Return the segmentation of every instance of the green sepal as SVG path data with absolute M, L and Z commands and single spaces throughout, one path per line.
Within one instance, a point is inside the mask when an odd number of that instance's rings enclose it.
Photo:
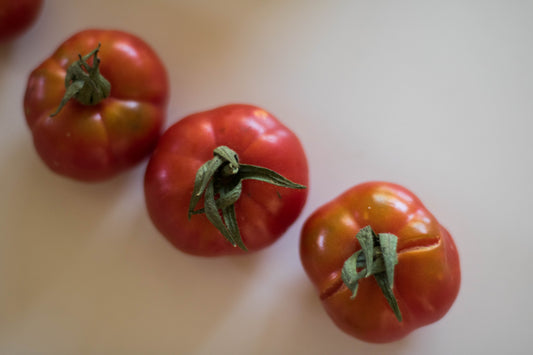
M 344 283 L 352 292 L 352 299 L 356 297 L 358 286 L 358 281 L 362 278 L 366 276 L 366 268 L 364 268 L 360 271 L 356 270 L 361 267 L 358 262 L 359 256 L 363 256 L 364 259 L 364 255 L 361 249 L 346 260 L 342 269 L 341 273 L 341 277 Z
M 77 95 L 81 90 L 85 84 L 85 82 L 81 80 L 76 80 L 66 86 L 66 89 L 65 94 L 62 99 L 59 106 L 56 110 L 55 112 L 50 115 L 52 117 L 57 115 L 66 104 L 69 101 Z
M 394 271 L 395 267 L 398 262 L 397 251 L 397 237 L 389 233 L 384 233 L 376 234 L 369 225 L 360 230 L 356 236 L 359 242 L 361 249 L 352 254 L 344 263 L 341 273 L 341 277 L 345 285 L 352 293 L 351 298 L 354 299 L 357 294 L 359 280 L 366 277 L 374 276 L 384 295 L 387 301 L 391 307 L 398 321 L 402 321 L 402 316 L 396 299 L 392 290 L 394 277 Z
M 235 244 L 234 245 L 245 251 L 248 250 L 244 243 L 240 234 L 235 211 L 235 206 L 232 204 L 222 209 L 222 215 Z
M 268 183 L 274 185 L 282 187 L 297 189 L 305 189 L 306 186 L 295 183 L 286 178 L 279 174 L 269 169 L 253 165 L 241 164 L 239 172 L 239 177 L 243 180 L 247 179 L 251 179 Z
M 379 273 L 374 275 L 374 276 L 384 295 L 388 303 L 391 307 L 398 321 L 401 322 L 403 318 L 396 299 L 387 279 L 387 276 L 383 273 Z
M 386 271 L 385 267 L 385 263 L 382 258 L 378 258 L 372 262 L 370 268 L 366 262 L 366 258 L 363 250 L 359 250 L 346 260 L 341 271 L 341 277 L 344 283 L 352 292 L 352 300 L 356 297 L 358 287 L 358 283 L 360 279 L 368 277 L 368 275 L 376 275 L 380 273 L 384 273 Z
M 357 233 L 356 237 L 359 242 L 361 246 L 361 250 L 363 251 L 365 258 L 367 273 L 364 277 L 367 277 L 371 275 L 374 258 L 374 240 L 375 234 L 370 226 L 366 226 Z
M 192 214 L 204 213 L 204 209 L 194 210 L 195 207 L 200 200 L 202 195 L 213 176 L 223 166 L 228 166 L 231 174 L 235 174 L 238 170 L 239 167 L 237 155 L 232 150 L 225 146 L 218 146 L 213 153 L 214 157 L 202 165 L 198 170 L 196 174 L 192 197 L 191 198 L 189 206 L 188 218 L 190 219 Z M 219 204 L 225 201 L 223 199 L 218 205 L 219 209 L 225 205 Z M 240 196 L 240 192 L 235 200 Z
M 217 201 L 217 208 L 222 209 L 232 206 L 237 202 L 240 197 L 242 193 L 242 182 L 240 181 L 233 187 L 223 186 L 220 191 L 220 195 Z
M 219 157 L 215 155 L 215 157 L 202 165 L 198 170 L 196 174 L 192 196 L 190 200 L 188 212 L 188 218 L 190 219 L 192 214 L 196 214 L 197 213 L 194 209 L 197 204 L 200 200 L 206 189 L 211 179 L 214 174 L 223 163 L 223 162 Z
M 220 191 L 219 198 L 215 200 L 217 208 L 221 210 L 232 205 L 240 198 L 242 191 L 242 182 L 238 182 L 238 184 L 231 189 L 225 187 Z M 189 220 L 191 215 L 200 214 L 205 213 L 205 209 L 202 208 L 197 210 L 189 210 Z M 193 206 L 189 208 L 195 208 Z
M 205 214 L 208 219 L 216 228 L 220 230 L 223 235 L 232 245 L 236 245 L 234 238 L 224 223 L 219 213 L 216 205 L 214 187 L 213 182 L 209 182 L 205 190 L 204 201 Z
M 232 175 L 236 174 L 239 170 L 240 166 L 239 167 L 239 162 L 238 155 L 232 150 L 226 146 L 220 146 L 214 149 L 214 156 L 216 157 L 218 156 L 222 161 L 226 163 L 227 169 L 223 172 L 228 175 Z
M 395 266 L 398 262 L 397 253 L 397 238 L 395 235 L 387 233 L 379 234 L 379 241 L 382 253 L 383 253 L 383 259 L 385 266 L 385 270 L 389 287 L 392 288 L 394 280 L 394 270 Z
M 65 77 L 65 84 L 66 92 L 55 112 L 50 115 L 52 117 L 58 114 L 68 101 L 74 98 L 83 105 L 96 105 L 104 99 L 110 96 L 111 89 L 111 85 L 107 79 L 101 75 L 99 68 L 100 64 L 100 60 L 97 55 L 100 49 L 100 43 L 98 47 L 85 56 L 78 55 L 79 60 L 71 64 L 67 70 Z M 93 56 L 93 64 L 91 67 L 86 61 Z
M 206 217 L 222 234 L 233 246 L 239 246 L 242 250 L 247 250 L 241 238 L 235 215 L 234 205 L 226 206 L 222 211 L 222 216 L 220 215 L 215 198 L 214 185 L 211 180 L 206 187 L 204 198 L 205 210 Z
M 280 187 L 302 189 L 307 187 L 293 182 L 279 174 L 267 168 L 244 164 L 239 164 L 239 158 L 236 152 L 225 146 L 219 146 L 213 151 L 214 157 L 199 168 L 196 174 L 192 195 L 189 203 L 188 218 L 194 215 L 205 213 L 208 219 L 232 245 L 246 251 L 247 249 L 240 234 L 235 211 L 235 204 L 242 195 L 242 180 L 253 179 L 266 182 Z M 204 208 L 195 209 L 197 205 L 204 196 Z

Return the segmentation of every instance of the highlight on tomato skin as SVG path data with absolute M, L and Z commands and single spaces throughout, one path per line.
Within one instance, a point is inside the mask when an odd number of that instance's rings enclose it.
M 67 39 L 50 55 L 29 74 L 24 99 L 24 114 L 32 135 L 34 146 L 39 156 L 49 169 L 60 175 L 84 182 L 96 182 L 109 179 L 139 163 L 151 153 L 157 144 L 166 115 L 169 87 L 167 72 L 157 53 L 142 39 L 128 32 L 102 29 L 87 29 L 74 34 Z
M 438 321 L 449 311 L 458 295 L 461 277 L 459 256 L 453 238 L 412 192 L 402 186 L 388 182 L 374 181 L 354 186 L 314 211 L 305 222 L 301 231 L 300 248 L 300 258 L 305 271 L 316 288 L 324 308 L 332 320 L 341 330 L 354 337 L 367 342 L 384 343 L 399 340 L 418 328 Z M 384 234 L 396 236 L 395 257 L 391 257 L 393 269 L 385 270 L 380 243 Z M 360 234 L 364 230 L 369 235 L 364 244 Z M 369 257 L 374 259 L 370 271 L 366 269 Z M 396 303 L 399 312 L 393 311 Z M 387 276 L 393 276 L 389 284 Z
M 300 215 L 307 198 L 309 181 L 307 158 L 299 139 L 294 133 L 272 114 L 257 106 L 242 104 L 230 104 L 190 115 L 178 121 L 165 131 L 151 157 L 146 170 L 144 184 L 146 206 L 150 217 L 156 228 L 174 247 L 188 254 L 208 257 L 249 253 L 260 250 L 272 244 L 281 237 Z

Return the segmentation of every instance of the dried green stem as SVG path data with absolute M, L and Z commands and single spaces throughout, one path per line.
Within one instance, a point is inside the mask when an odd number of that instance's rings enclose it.
M 389 233 L 384 233 L 376 234 L 369 225 L 360 230 L 356 236 L 361 246 L 360 250 L 356 252 L 349 258 L 345 262 L 342 271 L 342 279 L 345 284 L 352 292 L 352 299 L 356 297 L 359 279 L 374 276 L 384 295 L 387 301 L 391 307 L 398 321 L 402 322 L 402 316 L 396 299 L 393 292 L 394 271 L 395 267 L 398 262 L 397 251 L 397 237 Z
M 214 151 L 214 157 L 201 166 L 197 172 L 194 184 L 193 192 L 190 201 L 188 213 L 189 220 L 193 215 L 205 213 L 208 219 L 232 245 L 246 251 L 247 249 L 241 237 L 235 212 L 235 204 L 242 194 L 242 181 L 248 179 L 258 180 L 278 186 L 287 188 L 302 189 L 307 187 L 291 181 L 270 169 L 246 164 L 240 164 L 237 153 L 228 147 L 219 145 Z M 204 208 L 195 209 L 202 196 L 204 197 Z
M 99 70 L 100 60 L 97 55 L 100 49 L 100 43 L 98 47 L 85 56 L 78 55 L 79 59 L 70 65 L 65 76 L 65 82 L 66 92 L 57 109 L 51 116 L 57 115 L 66 104 L 70 100 L 74 98 L 83 105 L 96 105 L 102 100 L 110 95 L 111 86 L 109 82 L 101 75 Z M 92 66 L 86 62 L 92 57 Z

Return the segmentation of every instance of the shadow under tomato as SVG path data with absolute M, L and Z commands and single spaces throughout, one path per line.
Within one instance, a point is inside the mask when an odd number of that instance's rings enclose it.
M 13 66 L 12 63 L 13 47 L 12 43 L 8 42 L 6 43 L 0 43 L 0 80 L 5 81 L 6 74 L 10 69 L 11 71 Z M 2 119 L 6 119 L 4 116 Z
M 179 335 L 179 342 L 175 343 L 173 348 L 179 349 L 178 353 L 189 353 L 201 350 L 204 344 L 217 337 L 220 330 L 231 324 L 236 311 L 245 300 L 261 265 L 261 252 L 244 255 L 226 256 L 210 258 L 187 255 L 171 246 L 164 238 L 155 232 L 155 238 L 160 240 L 154 244 L 161 244 L 165 250 L 163 251 L 165 263 L 163 267 L 166 278 L 165 282 L 166 288 L 163 294 L 169 298 L 167 305 L 159 304 L 157 308 L 167 309 L 163 320 L 170 323 L 174 330 L 166 334 L 167 340 L 172 339 L 175 330 Z
M 285 296 L 282 295 L 270 305 L 271 309 L 266 313 L 271 316 L 264 320 L 264 329 L 260 332 L 261 337 L 256 340 L 257 350 L 267 346 L 272 347 L 269 343 L 270 339 L 276 339 L 276 352 L 285 353 L 302 353 L 302 344 L 305 344 L 306 354 L 324 354 L 328 353 L 337 354 L 353 353 L 370 354 L 389 354 L 393 355 L 404 354 L 409 354 L 409 341 L 408 337 L 396 342 L 385 344 L 372 344 L 361 341 L 346 334 L 336 327 L 323 308 L 316 291 L 304 274 L 302 269 L 302 277 L 297 277 L 293 280 L 288 282 L 284 291 Z M 288 294 L 291 300 L 286 299 Z
M 227 319 L 239 304 L 255 273 L 259 262 L 258 254 L 232 257 L 210 258 L 190 256 L 174 248 L 160 235 L 152 224 L 144 207 L 132 208 L 130 220 L 135 221 L 114 238 L 115 244 L 103 264 L 109 264 L 102 273 L 102 278 L 93 285 L 91 289 L 111 291 L 111 295 L 100 292 L 93 293 L 92 299 L 99 299 L 107 304 L 104 309 L 99 308 L 92 310 L 101 316 L 111 313 L 115 315 L 110 321 L 96 336 L 96 342 L 104 343 L 108 333 L 112 332 L 114 337 L 127 339 L 127 345 L 123 350 L 154 352 L 159 348 L 163 352 L 173 349 L 174 353 L 192 353 L 201 348 Z M 147 344 L 155 344 L 151 349 L 142 349 Z M 98 322 L 96 316 L 92 327 L 96 329 Z
M 39 159 L 29 139 L 17 142 L 15 146 L 4 148 L 0 163 L 3 195 L 0 204 L 2 233 L 0 237 L 2 262 L 6 266 L 0 269 L 3 290 L 1 304 L 8 306 L 2 310 L 2 323 L 17 318 L 28 309 L 36 298 L 54 284 L 58 277 L 64 273 L 95 236 L 101 222 L 105 220 L 110 211 L 124 193 L 127 182 L 131 177 L 126 174 L 102 184 L 86 184 L 70 180 L 52 173 Z
M 3 289 L 7 291 L 0 301 L 9 308 L 3 310 L 0 325 L 6 338 L 15 349 L 28 338 L 35 340 L 33 346 L 59 344 L 69 347 L 64 341 L 71 338 L 73 348 L 81 341 L 89 343 L 94 352 L 109 350 L 109 344 L 121 344 L 119 349 L 129 352 L 149 353 L 173 349 L 178 353 L 190 353 L 202 345 L 238 304 L 256 270 L 258 255 L 222 258 L 203 258 L 186 255 L 172 247 L 153 227 L 146 211 L 142 191 L 142 177 L 144 165 L 111 181 L 95 185 L 70 181 L 49 172 L 36 156 L 31 146 L 21 145 L 13 150 L 0 166 L 1 171 L 12 171 L 4 182 L 10 190 L 2 203 L 10 236 L 2 236 L 3 250 L 7 255 Z
M 9 43 L 0 43 L 0 67 L 4 67 L 4 65 L 8 59 L 10 55 L 12 46 L 12 44 L 8 42 Z

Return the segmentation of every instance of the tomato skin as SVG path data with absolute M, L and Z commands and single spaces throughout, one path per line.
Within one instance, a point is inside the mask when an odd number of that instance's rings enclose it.
M 35 148 L 44 162 L 55 172 L 81 181 L 98 181 L 108 179 L 139 162 L 153 150 L 160 135 L 162 125 L 165 120 L 169 86 L 166 70 L 156 53 L 140 38 L 123 31 L 90 29 L 77 33 L 61 44 L 57 50 L 30 74 L 24 99 L 24 108 L 27 122 L 32 131 Z M 99 54 L 101 74 L 111 83 L 111 95 L 95 105 L 83 105 L 71 99 L 57 116 L 49 117 L 57 108 L 65 92 L 64 78 L 69 65 L 78 59 L 78 54 L 85 55 L 95 49 L 101 43 Z
M 196 174 L 201 165 L 213 157 L 213 150 L 220 145 L 225 145 L 234 150 L 239 156 L 240 163 L 257 165 L 271 169 L 291 180 L 300 184 L 308 185 L 308 168 L 306 156 L 298 137 L 269 113 L 260 108 L 251 105 L 233 104 L 190 115 L 177 122 L 163 134 L 148 164 L 145 177 L 145 195 L 148 212 L 155 226 L 175 247 L 187 253 L 200 256 L 214 256 L 247 253 L 231 245 L 203 214 L 194 215 L 188 220 L 188 210 Z M 307 198 L 307 189 L 299 190 L 283 188 L 252 180 L 244 180 L 241 198 L 235 203 L 237 220 L 243 240 L 250 252 L 264 248 L 278 239 L 299 216 Z
M 368 342 L 381 343 L 398 340 L 417 328 L 436 321 L 443 317 L 451 307 L 458 293 L 461 279 L 459 257 L 454 241 L 450 235 L 412 192 L 398 185 L 385 182 L 368 182 L 353 187 L 316 210 L 305 222 L 301 233 L 300 256 L 305 271 L 318 290 L 323 306 L 336 325 L 345 332 L 357 338 Z M 352 294 L 341 279 L 341 272 L 344 262 L 361 247 L 355 237 L 359 229 L 369 225 L 378 233 L 392 233 L 398 237 L 398 263 L 396 267 L 393 290 L 403 316 L 403 321 L 399 323 L 377 284 L 373 278 L 361 279 L 355 300 L 350 298 Z
M 6 42 L 16 37 L 25 31 L 34 23 L 41 11 L 43 0 L 0 0 L 0 42 Z

